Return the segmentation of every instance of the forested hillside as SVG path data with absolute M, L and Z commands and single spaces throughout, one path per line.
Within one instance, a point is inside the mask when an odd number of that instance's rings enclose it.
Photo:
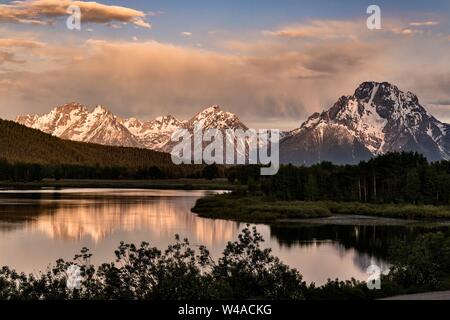
M 28 128 L 13 122 L 0 119 L 0 180 L 27 181 L 35 181 L 45 178 L 68 179 L 113 179 L 124 178 L 133 179 L 194 178 L 203 177 L 204 166 L 176 166 L 172 162 L 169 154 L 143 149 L 108 146 L 63 140 L 37 130 Z
M 61 164 L 112 166 L 137 167 L 171 163 L 170 155 L 145 149 L 115 147 L 86 143 L 76 142 L 60 139 L 44 133 L 40 131 L 28 128 L 10 121 L 0 120 L 0 157 L 11 163 L 17 163 L 50 164 L 54 165 Z

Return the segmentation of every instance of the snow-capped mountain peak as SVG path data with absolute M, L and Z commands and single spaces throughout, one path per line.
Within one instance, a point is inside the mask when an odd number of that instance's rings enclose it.
M 212 128 L 217 129 L 238 129 L 247 130 L 247 128 L 235 114 L 229 112 L 223 111 L 218 105 L 214 105 L 206 108 L 188 121 L 183 126 L 188 129 L 193 129 L 195 124 L 200 125 L 204 129 L 208 129 Z
M 47 114 L 41 116 L 35 115 L 18 116 L 15 122 L 37 129 L 64 139 L 110 145 L 145 148 L 162 151 L 167 149 L 166 145 L 170 144 L 170 138 L 173 132 L 180 128 L 191 128 L 193 123 L 200 122 L 207 128 L 217 128 L 221 129 L 232 128 L 246 128 L 234 114 L 220 110 L 220 106 L 214 106 L 207 108 L 188 121 L 180 121 L 171 115 L 161 116 L 149 121 L 143 122 L 136 118 L 123 119 L 115 115 L 104 106 L 98 104 L 91 112 L 83 105 L 76 103 L 69 103 L 62 106 L 56 107 Z
M 152 130 L 160 132 L 172 132 L 182 126 L 183 122 L 170 115 L 166 115 L 168 116 L 162 116 L 158 117 L 154 120 L 146 123 L 145 125 L 148 125 L 149 129 Z
M 176 130 L 182 126 L 183 122 L 179 121 L 174 116 L 169 115 L 167 116 L 160 116 L 153 120 L 145 122 L 142 122 L 134 118 L 127 119 L 123 123 L 126 128 L 137 137 L 140 142 L 147 148 L 155 150 L 160 150 L 170 139 L 172 133 Z
M 20 116 L 16 118 L 16 122 L 45 132 L 64 139 L 110 145 L 133 147 L 143 147 L 140 143 L 120 122 L 109 110 L 102 106 L 98 106 L 91 112 L 83 105 L 76 103 L 70 103 L 55 108 L 47 114 L 40 116 L 36 115 L 27 117 Z
M 26 114 L 28 115 L 21 115 L 17 117 L 16 117 L 15 121 L 28 127 L 32 127 L 39 117 L 38 115 L 32 115 Z
M 202 130 L 217 129 L 221 132 L 221 136 L 217 133 L 216 139 L 223 139 L 226 135 L 225 130 L 228 129 L 238 130 L 238 129 L 246 131 L 248 129 L 234 113 L 224 111 L 217 105 L 213 105 L 205 108 L 189 120 L 182 124 L 181 128 L 185 129 L 194 134 L 195 129 L 200 126 Z M 161 149 L 166 152 L 171 152 L 176 143 L 170 141 Z M 205 148 L 208 143 L 202 141 L 202 148 Z M 246 148 L 244 152 L 248 153 L 248 148 Z M 235 148 L 237 151 L 237 146 Z
M 132 134 L 137 135 L 138 135 L 142 127 L 142 122 L 135 118 L 130 118 L 123 121 L 122 122 L 122 123 Z
M 51 110 L 50 114 L 67 114 L 75 112 L 83 112 L 87 111 L 87 108 L 81 104 L 73 102 L 65 104 L 64 105 L 55 107 L 53 110 Z
M 101 105 L 97 105 L 92 112 L 92 114 L 99 115 L 111 114 L 111 112 L 105 107 Z
M 394 151 L 414 151 L 424 154 L 430 161 L 450 159 L 450 125 L 437 120 L 421 105 L 417 96 L 408 90 L 404 92 L 394 85 L 387 82 L 364 82 L 350 95 L 340 97 L 330 108 L 320 113 L 314 113 L 298 128 L 285 135 L 280 143 L 280 160 L 285 163 L 310 164 L 325 161 L 346 164 L 368 159 L 378 154 Z M 187 121 L 181 121 L 170 115 L 158 117 L 150 121 L 143 121 L 133 118 L 124 120 L 110 112 L 106 107 L 98 105 L 92 111 L 78 103 L 69 103 L 55 108 L 45 115 L 28 115 L 16 117 L 16 122 L 65 139 L 111 145 L 147 148 L 161 151 L 170 152 L 174 145 L 170 138 L 173 132 L 180 128 L 193 132 L 196 124 L 200 124 L 203 129 L 248 129 L 235 114 L 224 111 L 217 105 L 208 106 Z
M 393 151 L 416 151 L 424 154 L 431 160 L 450 159 L 449 138 L 446 133 L 449 126 L 442 123 L 429 114 L 419 102 L 417 96 L 410 92 L 402 92 L 398 87 L 387 82 L 364 82 L 356 90 L 352 96 L 343 96 L 329 109 L 321 113 L 315 113 L 297 129 L 291 132 L 282 142 L 286 153 L 285 160 L 291 161 L 296 158 L 300 158 L 300 163 L 306 163 L 327 160 L 346 163 L 359 161 L 375 155 Z M 310 154 L 312 148 L 316 155 L 303 161 L 301 156 L 292 155 L 292 149 L 305 150 L 300 145 L 307 146 Z

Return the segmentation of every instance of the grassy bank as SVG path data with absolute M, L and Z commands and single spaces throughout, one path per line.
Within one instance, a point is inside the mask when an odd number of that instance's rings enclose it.
M 424 219 L 450 219 L 450 206 L 419 205 L 399 204 L 378 204 L 333 202 L 327 202 L 326 205 L 333 214 L 346 214 L 361 215 L 383 217 L 390 218 L 411 219 L 415 219 L 419 220 Z
M 260 222 L 275 221 L 281 219 L 292 219 L 311 218 L 326 217 L 331 215 L 330 211 L 323 203 L 319 203 L 294 201 L 267 201 L 260 197 L 253 196 L 243 197 L 237 196 L 230 194 L 223 194 L 225 195 L 205 197 L 197 200 L 196 204 L 192 211 L 203 217 L 225 219 L 249 222 Z
M 393 204 L 370 204 L 347 202 L 331 202 L 319 201 L 315 202 L 293 201 L 272 201 L 260 196 L 239 196 L 231 194 L 204 197 L 198 200 L 192 211 L 203 217 L 224 219 L 249 222 L 274 222 L 278 220 L 295 219 L 301 219 L 327 217 L 340 214 L 351 215 L 358 215 L 417 220 L 450 219 L 450 206 L 415 205 Z
M 208 180 L 204 179 L 178 179 L 156 180 L 97 180 L 87 179 L 85 180 L 46 180 L 35 182 L 22 183 L 18 182 L 0 182 L 0 188 L 32 189 L 45 188 L 115 188 L 138 189 L 163 189 L 186 190 L 233 190 L 234 186 L 225 179 Z

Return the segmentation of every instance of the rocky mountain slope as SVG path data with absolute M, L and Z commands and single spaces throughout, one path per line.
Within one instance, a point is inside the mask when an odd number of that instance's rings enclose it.
M 71 103 L 63 106 L 57 107 L 47 114 L 41 116 L 35 115 L 17 116 L 16 122 L 31 128 L 37 129 L 63 139 L 76 141 L 96 143 L 106 145 L 146 148 L 161 151 L 170 152 L 173 145 L 170 140 L 172 133 L 177 129 L 182 128 L 193 131 L 195 123 L 199 123 L 205 129 L 216 128 L 221 130 L 230 129 L 248 129 L 237 116 L 231 113 L 221 110 L 219 106 L 208 107 L 187 121 L 180 121 L 171 115 L 160 117 L 150 121 L 143 122 L 135 118 L 122 119 L 101 106 L 97 106 L 91 113 L 85 106 L 75 103 Z
M 297 129 L 283 135 L 280 144 L 280 162 L 308 165 L 323 161 L 329 161 L 339 164 L 350 164 L 365 160 L 379 154 L 396 151 L 416 151 L 423 154 L 431 161 L 450 159 L 450 125 L 439 121 L 426 111 L 412 92 L 403 92 L 390 83 L 364 82 L 358 87 L 353 95 L 343 96 L 329 109 L 321 113 L 315 113 L 310 117 Z M 201 124 L 203 129 L 218 128 L 224 134 L 226 129 L 248 129 L 235 114 L 221 110 L 219 106 L 208 107 L 187 121 L 181 121 L 170 115 L 144 122 L 134 118 L 122 119 L 101 106 L 97 106 L 92 112 L 80 104 L 72 103 L 54 109 L 48 114 L 42 116 L 30 115 L 17 117 L 16 122 L 42 131 L 64 139 L 108 145 L 145 148 L 159 151 L 170 152 L 175 144 L 169 140 L 173 132 L 180 128 L 193 132 L 196 123 Z
M 145 148 L 156 150 L 162 150 L 167 143 L 170 139 L 172 133 L 183 125 L 183 122 L 178 120 L 174 117 L 169 115 L 167 116 L 159 117 L 153 120 L 145 122 L 141 122 L 135 118 L 131 118 L 123 121 L 123 125 L 132 133 Z
M 70 103 L 53 109 L 50 113 L 42 116 L 33 115 L 21 116 L 17 117 L 16 122 L 34 129 L 37 129 L 60 138 L 68 140 L 101 144 L 106 145 L 132 147 L 143 147 L 142 143 L 125 127 L 120 119 L 114 115 L 104 107 L 98 105 L 91 113 L 85 106 L 75 103 Z
M 450 125 L 441 122 L 428 113 L 413 93 L 400 91 L 396 86 L 389 83 L 365 82 L 360 85 L 352 96 L 343 96 L 329 109 L 321 113 L 315 113 L 297 129 L 289 133 L 280 143 L 280 158 L 283 163 L 311 164 L 323 161 L 330 161 L 343 164 L 354 163 L 368 159 L 375 155 L 396 151 L 416 151 L 423 154 L 431 161 L 446 159 L 450 159 Z
M 180 128 L 188 130 L 191 134 L 194 133 L 196 125 L 200 126 L 204 131 L 210 129 L 217 129 L 222 134 L 222 138 L 226 138 L 226 129 L 242 130 L 245 131 L 248 129 L 240 120 L 235 114 L 221 110 L 221 109 L 218 105 L 214 105 L 205 109 L 197 114 L 189 120 L 183 123 Z M 162 151 L 167 152 L 171 152 L 174 145 L 179 142 L 170 142 L 166 143 L 162 149 Z M 202 146 L 202 150 L 210 143 L 205 141 Z M 237 149 L 235 143 L 235 150 Z M 240 150 L 244 150 L 243 148 Z M 225 154 L 225 148 L 224 151 Z

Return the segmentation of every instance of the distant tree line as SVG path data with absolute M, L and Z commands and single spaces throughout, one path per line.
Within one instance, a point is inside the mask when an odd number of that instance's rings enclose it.
M 335 165 L 329 162 L 323 162 L 310 167 L 289 165 L 281 167 L 277 175 L 273 176 L 260 177 L 258 166 L 246 166 L 230 168 L 225 173 L 229 181 L 236 181 L 248 185 L 250 191 L 262 191 L 266 196 L 284 200 L 295 200 L 316 201 L 320 200 L 345 201 L 372 203 L 401 203 L 424 204 L 436 204 L 445 205 L 450 204 L 450 161 L 445 161 L 429 163 L 426 158 L 417 153 L 389 153 L 355 165 Z
M 212 179 L 224 177 L 224 167 L 217 165 L 174 165 L 169 154 L 146 149 L 111 146 L 65 140 L 18 124 L 14 122 L 0 119 L 0 181 L 28 182 L 46 179 L 162 179 L 197 178 Z
M 276 176 L 260 176 L 260 166 L 254 165 L 241 166 L 203 165 L 175 165 L 169 162 L 136 166 L 125 165 L 89 164 L 43 164 L 20 162 L 11 162 L 0 158 L 0 181 L 28 182 L 46 179 L 176 179 L 184 178 L 203 179 L 227 178 L 231 182 L 248 186 L 249 192 L 261 192 L 268 197 L 280 200 L 324 201 L 328 200 L 370 203 L 400 203 L 450 205 L 450 161 L 444 161 L 429 163 L 424 156 L 417 153 L 389 153 L 355 165 L 335 165 L 329 162 L 324 162 L 309 167 L 288 165 L 282 166 Z
M 202 179 L 207 179 L 211 180 L 217 178 L 225 177 L 224 172 L 224 168 L 215 164 L 211 165 L 196 166 L 190 165 L 175 165 L 171 164 L 163 165 L 152 165 L 144 167 L 132 167 L 89 165 L 77 165 L 67 164 L 56 165 L 19 163 L 12 163 L 0 158 L 0 181 L 25 182 L 29 182 L 40 181 L 44 179 L 103 179 L 107 180 L 126 179 L 179 179 L 183 178 Z

